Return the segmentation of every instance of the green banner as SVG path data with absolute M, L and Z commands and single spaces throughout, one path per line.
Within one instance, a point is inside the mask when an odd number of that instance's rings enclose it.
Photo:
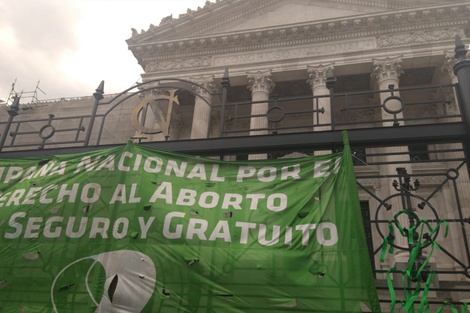
M 73 155 L 62 155 L 39 159 L 0 160 L 0 312 L 58 312 L 104 312 L 108 313 L 171 312 L 361 312 L 361 301 L 375 312 L 380 311 L 368 253 L 349 147 L 346 143 L 344 152 L 321 156 L 289 159 L 229 162 L 160 151 L 130 143 L 124 147 Z

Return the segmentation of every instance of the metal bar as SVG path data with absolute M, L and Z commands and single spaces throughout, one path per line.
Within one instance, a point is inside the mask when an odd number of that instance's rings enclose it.
M 230 83 L 228 71 L 228 68 L 226 68 L 224 74 L 222 78 L 221 83 L 223 89 L 222 94 L 222 100 L 220 114 L 219 136 L 221 138 L 223 137 L 224 129 L 225 111 L 227 100 L 227 93 L 229 86 L 230 88 Z
M 81 118 L 79 122 L 79 124 L 77 128 L 75 139 L 75 141 L 79 141 L 78 140 L 80 133 L 81 130 L 83 130 L 85 129 L 81 127 L 83 127 L 83 118 Z
M 455 195 L 456 195 L 457 207 L 458 216 L 461 220 L 460 225 L 461 223 L 461 227 L 460 229 L 462 233 L 462 238 L 464 242 L 465 246 L 464 245 L 467 259 L 467 261 L 470 265 L 470 249 L 467 232 L 464 223 L 465 219 L 463 215 L 460 199 L 458 195 L 457 181 L 453 180 L 453 187 Z
M 3 149 L 6 138 L 12 123 L 14 116 L 14 115 L 9 114 L 9 116 L 7 124 L 2 134 L 0 141 L 0 152 Z
M 455 256 L 446 249 L 441 245 L 439 243 L 435 242 L 443 253 L 444 253 L 449 257 L 455 262 L 460 265 L 464 270 L 467 266 Z
M 451 115 L 453 116 L 445 115 L 438 115 L 430 117 L 412 118 L 405 118 L 387 119 L 369 120 L 365 121 L 347 122 L 340 122 L 336 124 L 340 126 L 353 125 L 361 125 L 366 124 L 381 123 L 385 122 L 402 121 L 406 122 L 415 121 L 424 121 L 422 120 L 432 121 L 433 124 L 435 120 L 435 119 L 446 118 L 446 119 L 453 118 L 461 118 L 461 115 Z M 348 119 L 348 117 L 345 118 Z
M 316 109 L 314 110 L 296 111 L 285 112 L 284 115 L 294 115 L 299 114 L 312 113 L 319 112 L 323 113 L 323 110 L 321 109 Z M 235 116 L 237 117 L 235 118 L 242 119 L 246 119 L 254 117 L 260 117 L 267 116 L 266 112 L 265 114 L 244 115 Z M 329 124 L 324 124 L 327 125 L 331 125 Z M 265 100 L 264 103 L 266 102 Z M 313 125 L 308 125 L 311 126 Z M 255 103 L 254 101 L 253 103 Z
M 315 96 L 310 95 L 306 96 L 302 96 L 290 97 L 271 99 L 259 101 L 246 100 L 246 101 L 227 102 L 225 106 L 228 107 L 236 106 L 241 105 L 249 105 L 259 103 L 264 103 L 269 102 L 267 103 L 285 102 L 301 100 L 317 99 L 330 97 L 330 95 L 323 95 Z M 214 108 L 220 107 L 223 105 L 219 104 L 221 105 L 213 105 Z
M 88 146 L 91 135 L 93 128 L 93 126 L 97 111 L 99 103 L 99 101 L 103 99 L 104 89 L 104 81 L 101 81 L 100 85 L 98 87 L 93 95 L 95 99 L 95 100 L 92 112 L 88 126 L 88 128 L 86 136 L 84 142 L 84 146 Z
M 462 116 L 463 124 L 465 125 L 466 133 L 465 139 L 462 141 L 463 143 L 466 159 L 470 159 L 470 89 L 470 60 L 466 58 L 467 50 L 458 35 L 455 38 L 455 57 L 457 61 L 453 68 L 453 72 L 457 77 L 459 82 L 456 88 L 459 106 Z M 467 166 L 467 170 L 470 177 L 470 166 Z
M 13 133 L 12 139 L 10 143 L 10 146 L 13 146 L 17 136 L 21 123 L 22 122 L 18 122 L 16 125 L 15 131 Z
M 438 223 L 439 221 L 443 221 L 459 223 L 464 222 L 470 223 L 470 217 L 466 219 L 446 219 L 448 218 L 442 219 L 425 219 L 429 222 Z M 390 220 L 374 219 L 376 220 L 371 220 L 370 223 L 379 224 L 388 223 L 389 221 Z
M 68 144 L 72 144 L 83 143 L 84 141 L 82 140 L 80 141 L 70 141 L 54 142 L 44 143 L 45 146 L 49 145 Z M 30 147 L 36 147 L 39 145 L 41 145 L 41 143 L 37 142 L 38 143 L 19 144 L 14 146 L 8 146 L 5 148 L 11 148 Z M 25 150 L 18 151 L 19 153 L 23 152 L 23 157 L 24 157 L 26 153 L 29 156 L 32 151 L 30 150 Z M 4 153 L 10 153 L 5 151 L 0 154 L 0 156 Z M 0 158 L 1 160 L 1 156 Z
M 428 160 L 410 161 L 412 160 L 406 161 L 407 160 L 403 161 L 393 161 L 392 163 L 397 165 L 400 164 L 408 164 L 427 163 L 434 163 L 438 160 Z M 391 162 L 387 162 L 383 161 L 385 162 L 369 162 L 364 165 L 366 165 L 370 166 L 379 165 L 384 165 L 391 164 Z M 462 161 L 465 159 L 439 159 L 439 161 L 443 162 L 452 161 Z M 426 176 L 426 174 L 422 174 L 416 175 L 413 174 L 413 176 Z M 439 174 L 442 175 L 446 175 L 444 174 Z
M 266 130 L 271 131 L 287 129 L 293 130 L 294 129 L 298 129 L 307 128 L 311 129 L 312 128 L 326 126 L 330 126 L 330 124 L 320 124 L 316 125 L 308 124 L 304 124 L 302 125 L 293 126 L 275 127 L 255 128 L 248 128 L 233 130 L 227 130 L 223 132 L 226 133 L 246 133 L 250 131 L 257 131 Z
M 448 84 L 446 85 L 441 85 L 421 86 L 409 87 L 405 87 L 394 89 L 394 92 L 402 91 L 408 91 L 423 90 L 430 89 L 447 88 L 451 88 L 455 86 L 452 84 Z M 383 90 L 363 91 L 344 93 L 338 93 L 334 95 L 336 96 L 351 96 L 366 95 L 382 93 L 390 93 L 390 89 L 385 89 Z
M 101 122 L 97 138 L 97 142 L 96 145 L 100 145 L 102 135 L 104 128 L 107 115 L 107 114 L 103 116 Z
M 144 146 L 176 152 L 209 156 L 210 155 L 249 153 L 263 153 L 279 151 L 295 151 L 308 149 L 317 150 L 343 147 L 341 131 L 325 131 L 304 133 L 250 136 L 217 138 L 145 143 Z M 372 131 L 368 129 L 356 129 L 347 131 L 352 145 L 373 147 L 394 146 L 401 146 L 419 143 L 460 142 L 465 135 L 465 130 L 462 123 L 453 123 L 438 125 L 423 125 L 379 128 Z M 108 148 L 122 146 L 123 144 L 101 145 L 103 146 L 60 148 L 28 151 L 27 155 L 32 156 L 77 153 L 92 151 Z M 24 157 L 27 151 L 0 152 L 0 158 Z
M 20 96 L 16 95 L 14 98 L 13 102 L 7 111 L 9 118 L 2 134 L 0 141 L 0 151 L 1 151 L 3 147 L 6 140 L 6 138 L 14 118 L 14 117 L 18 115 L 19 106 Z

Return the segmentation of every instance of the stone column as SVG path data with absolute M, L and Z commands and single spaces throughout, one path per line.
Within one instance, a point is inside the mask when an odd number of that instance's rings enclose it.
M 326 85 L 327 73 L 329 69 L 334 69 L 333 64 L 323 65 L 321 64 L 317 66 L 308 66 L 308 70 L 309 78 L 307 81 L 311 87 L 313 96 L 329 96 L 330 92 Z M 323 109 L 324 113 L 319 112 L 315 112 L 313 118 L 314 131 L 326 131 L 331 130 L 331 105 L 329 97 L 321 97 L 323 98 L 314 99 L 313 104 L 313 110 L 319 110 Z M 317 125 L 321 125 L 328 124 L 324 126 L 315 126 Z
M 263 135 L 268 134 L 268 130 L 255 130 L 258 129 L 263 129 L 268 128 L 269 124 L 266 116 L 269 106 L 268 102 L 270 93 L 273 89 L 275 84 L 271 81 L 271 70 L 265 71 L 249 72 L 247 76 L 249 83 L 248 87 L 252 92 L 252 101 L 258 103 L 253 103 L 251 109 L 251 115 L 255 115 L 250 120 L 250 129 L 255 129 L 250 131 L 250 136 L 255 135 Z M 266 154 L 258 154 L 256 155 L 250 155 L 249 159 L 266 159 Z M 260 115 L 262 116 L 255 116 Z
M 406 167 L 408 174 L 411 174 L 411 169 L 404 164 L 399 164 L 394 162 L 401 161 L 409 162 L 408 147 L 388 147 L 381 150 L 382 153 L 393 154 L 382 156 L 382 161 L 391 164 L 381 165 L 380 169 L 382 177 L 381 181 L 383 194 L 381 198 L 385 198 L 390 195 L 398 193 L 392 185 L 392 177 L 397 175 L 396 167 Z M 388 90 L 390 85 L 394 85 L 394 89 L 399 89 L 399 77 L 403 72 L 401 69 L 401 57 L 395 58 L 390 58 L 373 60 L 374 70 L 371 76 L 376 78 L 379 90 Z M 403 112 L 401 104 L 398 100 L 390 100 L 385 103 L 381 113 L 384 120 L 397 119 L 403 118 Z M 393 263 L 400 267 L 406 267 L 408 260 L 408 251 L 397 250 Z M 392 205 L 392 212 L 397 212 L 403 209 L 401 199 L 399 196 L 389 200 L 389 204 Z M 407 238 L 402 237 L 397 230 L 395 243 L 399 246 L 404 247 L 408 247 Z M 409 223 L 404 213 L 399 217 L 399 221 L 403 226 L 408 228 Z M 387 97 L 391 96 L 391 92 L 382 92 L 380 95 L 380 103 L 383 104 Z M 394 121 L 383 121 L 382 127 L 393 127 Z M 393 96 L 399 96 L 398 92 L 394 91 Z M 402 121 L 399 125 L 403 125 Z M 387 217 L 392 219 L 392 216 Z
M 331 125 L 332 119 L 330 97 L 313 98 L 313 110 L 315 111 L 313 114 L 313 131 L 327 131 L 331 130 Z M 321 64 L 317 66 L 308 66 L 309 79 L 306 81 L 310 84 L 312 91 L 313 97 L 324 96 L 329 96 L 330 92 L 326 85 L 327 73 L 329 69 L 334 69 L 333 64 L 323 65 Z M 315 151 L 315 155 L 322 155 L 331 153 L 331 150 L 326 150 L 322 151 Z M 317 110 L 323 110 L 323 113 Z M 316 126 L 318 125 L 324 125 L 322 126 Z
M 395 90 L 399 88 L 399 78 L 402 73 L 401 66 L 402 61 L 401 57 L 393 58 L 388 58 L 382 59 L 373 59 L 374 70 L 372 76 L 377 79 L 378 87 L 381 90 L 389 89 L 389 85 L 394 85 Z M 401 103 L 397 100 L 390 100 L 385 103 L 384 102 L 387 97 L 391 96 L 391 92 L 382 92 L 380 95 L 380 101 L 384 106 L 382 110 L 382 119 L 393 119 L 395 114 L 389 112 L 397 112 L 395 115 L 398 119 L 403 118 L 403 111 L 401 107 Z M 393 126 L 393 121 L 384 121 L 382 126 Z M 399 96 L 399 92 L 394 91 L 393 96 Z
M 193 87 L 197 95 L 195 98 L 195 102 L 192 125 L 191 134 L 191 139 L 208 138 L 209 129 L 210 125 L 211 109 L 211 94 L 207 90 L 213 93 L 214 87 L 214 76 L 208 77 L 203 77 L 192 79 L 194 82 L 202 86 L 208 90 L 195 86 Z
M 249 83 L 248 87 L 252 92 L 252 101 L 257 103 L 253 103 L 251 110 L 251 115 L 263 115 L 265 116 L 252 117 L 250 121 L 250 129 L 267 128 L 268 124 L 267 116 L 266 116 L 269 106 L 268 102 L 270 93 L 274 87 L 274 84 L 271 79 L 271 70 L 262 72 L 261 71 L 255 72 L 249 72 L 247 76 Z M 268 134 L 268 130 L 252 130 L 249 135 L 259 135 Z

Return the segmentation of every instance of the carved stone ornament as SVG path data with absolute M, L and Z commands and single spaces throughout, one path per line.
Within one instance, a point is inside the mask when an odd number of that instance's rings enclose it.
M 400 76 L 404 72 L 401 69 L 402 57 L 390 58 L 388 57 L 384 59 L 374 59 L 373 62 L 374 70 L 371 76 L 377 78 L 379 85 L 383 81 L 389 79 L 398 80 Z M 397 87 L 399 86 L 394 86 Z
M 247 76 L 249 83 L 247 87 L 249 89 L 253 92 L 251 93 L 260 92 L 264 92 L 268 94 L 272 91 L 275 85 L 274 83 L 271 79 L 272 71 L 270 70 L 266 71 L 262 72 L 263 71 L 251 72 L 247 73 Z
M 200 87 L 195 85 L 191 87 L 196 93 L 202 97 L 210 97 L 210 93 L 214 92 L 215 90 L 214 76 L 201 76 L 203 77 L 190 78 L 190 80 L 197 84 L 202 86 L 203 88 Z
M 321 64 L 317 66 L 308 66 L 309 79 L 307 81 L 310 85 L 312 89 L 312 90 L 319 86 L 326 86 L 327 72 L 330 68 L 334 71 L 334 65 L 332 62 L 331 64 L 323 65 Z
M 453 71 L 453 66 L 455 65 L 456 61 L 455 56 L 455 52 L 451 51 L 445 51 L 444 54 L 444 60 L 443 64 L 441 68 L 442 71 L 447 74 L 451 81 L 454 77 L 455 77 L 455 75 Z
M 457 82 L 457 78 L 453 71 L 453 67 L 456 62 L 455 55 L 455 51 L 444 51 L 444 61 L 442 66 L 441 71 L 447 75 L 449 82 L 453 83 Z M 457 102 L 455 98 L 455 94 L 451 92 L 447 93 L 447 98 L 450 102 L 446 105 L 445 110 L 445 114 L 450 115 L 456 115 L 460 114 L 460 110 L 458 106 Z M 447 81 L 446 77 L 442 74 L 441 83 L 446 83 Z
M 169 23 L 173 20 L 173 18 L 172 14 L 170 15 L 165 17 L 161 19 L 161 21 L 159 25 L 159 26 Z
M 204 56 L 204 57 L 173 60 L 165 61 L 149 62 L 146 66 L 145 71 L 146 73 L 164 71 L 175 71 L 184 69 L 197 68 L 202 68 L 209 67 L 211 64 L 212 56 Z
M 452 39 L 458 34 L 462 33 L 461 28 L 455 27 L 454 28 L 450 28 L 435 30 L 431 30 L 415 31 L 407 33 L 399 34 L 389 34 L 377 37 L 377 43 L 379 48 L 395 46 L 411 45 L 416 44 L 427 44 L 431 42 L 435 42 Z

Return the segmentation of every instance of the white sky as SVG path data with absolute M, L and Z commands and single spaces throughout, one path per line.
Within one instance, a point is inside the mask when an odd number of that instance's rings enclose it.
M 131 28 L 147 30 L 150 24 L 159 25 L 162 18 L 171 14 L 176 18 L 189 8 L 194 10 L 205 5 L 205 0 L 0 0 L 0 100 L 6 101 L 12 85 L 16 78 L 15 90 L 27 92 L 34 90 L 39 79 L 39 86 L 46 94 L 38 93 L 39 100 L 91 95 L 102 80 L 105 80 L 105 94 L 117 93 L 131 86 L 138 81 L 143 70 L 127 47 L 125 40 L 131 37 Z M 25 95 L 22 103 L 29 102 Z

